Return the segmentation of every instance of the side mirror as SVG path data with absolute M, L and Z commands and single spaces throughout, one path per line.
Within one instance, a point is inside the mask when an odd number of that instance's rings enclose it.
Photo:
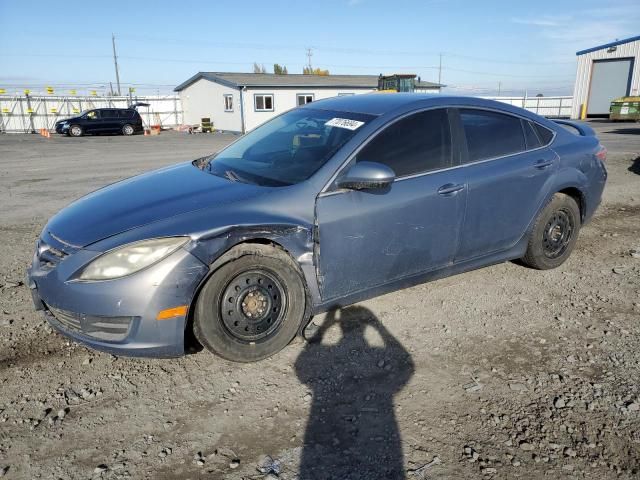
M 336 184 L 340 188 L 355 190 L 380 189 L 388 187 L 395 180 L 395 173 L 391 168 L 381 163 L 363 161 L 355 164 L 344 174 L 338 179 Z

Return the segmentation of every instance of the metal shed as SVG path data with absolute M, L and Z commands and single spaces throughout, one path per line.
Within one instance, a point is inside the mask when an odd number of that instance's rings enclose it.
M 577 52 L 577 71 L 572 112 L 571 118 L 579 118 L 583 115 L 589 117 L 608 116 L 610 104 L 612 100 L 619 97 L 640 95 L 640 36 L 635 36 Z

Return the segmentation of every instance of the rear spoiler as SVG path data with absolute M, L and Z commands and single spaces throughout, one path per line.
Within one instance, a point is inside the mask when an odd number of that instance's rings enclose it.
M 596 134 L 594 130 L 590 126 L 583 122 L 579 122 L 561 119 L 555 119 L 551 120 L 557 124 L 569 126 L 578 131 L 581 136 L 595 136 Z

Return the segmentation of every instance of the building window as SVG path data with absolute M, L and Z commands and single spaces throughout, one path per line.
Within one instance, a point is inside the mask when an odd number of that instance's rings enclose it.
M 300 106 L 310 103 L 314 101 L 314 94 L 298 94 L 297 97 L 297 105 Z
M 225 112 L 232 112 L 233 110 L 233 96 L 230 94 L 225 94 L 224 97 L 224 108 Z
M 254 107 L 256 112 L 265 111 L 274 111 L 273 100 L 273 94 L 254 94 Z

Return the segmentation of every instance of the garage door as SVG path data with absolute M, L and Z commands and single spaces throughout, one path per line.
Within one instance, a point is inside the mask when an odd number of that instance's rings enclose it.
M 631 77 L 631 71 L 633 59 L 621 59 L 617 60 L 594 61 L 592 74 L 587 112 L 590 115 L 608 115 L 611 101 L 618 97 L 627 96 L 629 92 Z

